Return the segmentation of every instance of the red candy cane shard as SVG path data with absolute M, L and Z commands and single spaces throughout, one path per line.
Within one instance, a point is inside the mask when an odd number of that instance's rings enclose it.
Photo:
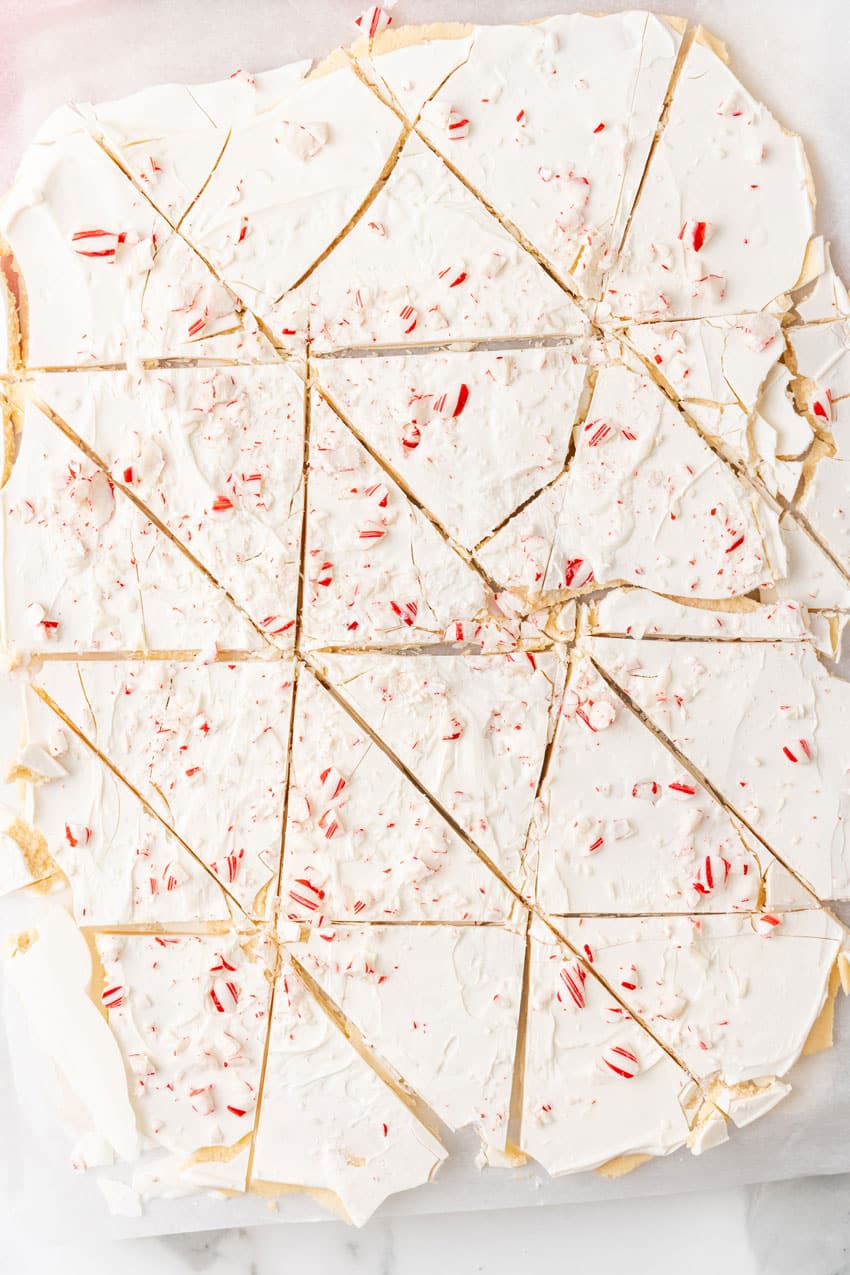
M 379 6 L 372 6 L 355 18 L 355 24 L 368 35 L 371 39 L 391 25 L 392 17 L 386 10 Z
M 638 1059 L 632 1052 L 621 1046 L 614 1046 L 603 1053 L 602 1061 L 607 1068 L 620 1077 L 628 1079 L 635 1077 L 639 1069 Z
M 707 235 L 708 224 L 704 221 L 686 221 L 681 227 L 678 237 L 684 244 L 695 252 L 699 252 L 704 245 Z
M 577 967 L 578 979 L 571 974 L 568 968 L 564 967 L 560 972 L 560 977 L 576 1006 L 580 1009 L 586 1008 L 586 1001 L 582 985 L 584 978 L 584 972 L 581 967 Z

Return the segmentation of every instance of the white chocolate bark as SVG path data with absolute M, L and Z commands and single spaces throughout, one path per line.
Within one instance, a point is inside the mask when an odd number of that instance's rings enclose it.
M 539 594 L 624 582 L 683 597 L 710 598 L 732 597 L 771 582 L 783 563 L 771 561 L 768 537 L 776 515 L 745 488 L 699 437 L 651 380 L 616 364 L 600 370 L 585 423 L 576 427 L 575 451 L 566 474 L 511 520 L 477 554 L 483 565 L 500 584 Z
M 454 34 L 447 23 L 411 30 L 415 38 L 413 43 L 395 43 L 394 31 L 373 41 L 369 54 L 354 48 L 358 64 L 365 74 L 376 83 L 381 91 L 388 94 L 410 122 L 416 122 L 424 105 L 435 95 L 445 81 L 468 57 L 478 31 L 474 29 L 469 34 Z
M 350 67 L 343 66 L 324 75 L 307 79 L 256 119 L 234 127 L 215 170 L 182 224 L 184 233 L 251 310 L 269 319 L 277 300 L 317 263 L 363 206 L 389 160 L 403 130 L 397 117 L 365 86 Z
M 821 909 L 749 917 L 709 916 L 698 918 L 589 918 L 562 922 L 564 936 L 577 947 L 590 946 L 594 966 L 700 1081 L 716 1078 L 729 1086 L 784 1075 L 798 1058 L 826 999 L 829 979 L 845 934 L 841 926 Z
M 378 662 L 360 655 L 326 655 L 321 658 L 336 689 L 510 881 L 520 888 L 525 878 L 524 845 L 549 732 L 549 711 L 558 674 L 558 657 L 549 653 L 519 654 L 459 657 L 449 655 L 389 656 Z
M 281 917 L 317 925 L 332 921 L 393 922 L 490 922 L 506 920 L 514 898 L 418 790 L 309 672 L 303 670 L 298 683 L 281 888 Z
M 191 1153 L 204 1148 L 231 1147 L 254 1130 L 267 1025 L 269 987 L 261 951 L 248 952 L 233 934 L 209 936 L 120 935 L 97 935 L 95 941 L 103 969 L 102 1006 L 124 1059 L 130 1095 L 141 1133 L 152 1143 L 176 1152 Z
M 670 740 L 698 767 L 724 798 L 820 898 L 841 898 L 850 891 L 850 851 L 847 844 L 848 774 L 850 755 L 844 723 L 850 706 L 850 687 L 826 672 L 809 643 L 686 643 L 600 638 L 592 640 L 592 655 Z
M 458 555 L 327 404 L 314 393 L 311 412 L 307 534 L 304 589 L 303 640 L 307 647 L 385 645 L 402 645 L 440 641 L 454 623 L 486 618 L 487 593 L 483 577 Z
M 685 1144 L 700 1155 L 790 1092 L 781 1076 L 826 1034 L 845 936 L 817 898 L 848 897 L 846 685 L 830 671 L 850 609 L 844 470 L 850 458 L 850 306 L 821 239 L 811 237 L 813 192 L 801 145 L 739 86 L 708 36 L 683 44 L 684 23 L 641 13 L 553 18 L 533 25 L 396 29 L 379 7 L 356 20 L 364 39 L 311 72 L 306 63 L 193 88 L 168 84 L 116 102 L 58 111 L 38 134 L 0 216 L 0 369 L 5 373 L 4 641 L 27 711 L 19 738 L 13 708 L 0 822 L 0 888 L 37 883 L 19 903 L 45 921 L 13 940 L 11 968 L 35 1027 L 91 1122 L 71 1154 L 79 1170 L 152 1151 L 135 1172 L 99 1184 L 113 1210 L 138 1217 L 143 1199 L 198 1191 L 312 1192 L 360 1225 L 391 1193 L 424 1184 L 448 1154 L 430 1129 L 477 1129 L 491 1166 L 529 1154 L 551 1173 L 601 1167 L 614 1174 Z
M 360 1055 L 315 1000 L 292 969 L 284 967 L 275 996 L 262 1107 L 258 1123 L 253 1166 L 254 1180 L 334 1193 L 354 1225 L 363 1225 L 388 1195 L 426 1183 L 447 1154 L 442 1145 Z
M 549 915 L 604 912 L 637 913 L 708 911 L 752 911 L 759 906 L 762 869 L 758 859 L 724 809 L 661 744 L 599 675 L 587 657 L 577 653 L 572 659 L 553 747 L 529 837 L 529 855 L 537 858 L 537 903 Z
M 522 1115 L 521 1147 L 553 1175 L 598 1167 L 621 1155 L 664 1155 L 686 1143 L 690 1131 L 681 1100 L 689 1077 L 578 962 L 573 953 L 541 926 L 532 933 L 531 970 Z
M 113 663 L 46 663 L 34 678 L 118 772 L 136 788 L 161 819 L 181 837 L 247 911 L 265 911 L 268 885 L 276 881 L 280 856 L 282 798 L 285 783 L 293 666 L 284 661 L 196 664 L 150 661 Z
M 564 467 L 587 370 L 575 352 L 567 349 L 459 352 L 421 356 L 327 360 L 318 365 L 319 381 L 356 430 L 408 484 L 454 540 L 470 551 L 539 490 L 557 477 Z
M 294 635 L 302 508 L 304 386 L 285 366 L 279 365 L 226 368 L 160 368 L 155 371 L 43 374 L 35 381 L 35 392 L 102 460 L 115 482 L 128 488 L 187 548 L 276 646 L 291 647 Z
M 787 568 L 785 575 L 777 580 L 772 588 L 765 591 L 762 596 L 798 600 L 810 608 L 846 610 L 850 608 L 850 582 L 818 543 L 798 521 L 787 514 L 780 519 L 780 531 L 786 554 Z M 821 460 L 821 467 L 828 463 Z
M 157 213 L 83 127 L 82 119 L 65 109 L 53 116 L 25 154 L 13 187 L 0 206 L 0 232 L 11 249 L 25 285 L 28 365 L 33 366 L 80 366 L 182 356 L 230 356 L 238 342 L 239 317 L 232 297 L 197 256 Z
M 624 244 L 621 258 L 605 282 L 604 303 L 609 313 L 641 320 L 745 314 L 768 308 L 797 284 L 814 226 L 808 171 L 800 139 L 785 132 L 769 112 L 746 91 L 711 46 L 698 38 L 688 52 L 676 84 L 666 123 L 653 153 Z
M 318 352 L 377 345 L 415 346 L 437 342 L 485 339 L 495 334 L 520 338 L 553 335 L 581 335 L 590 329 L 585 315 L 534 259 L 416 136 L 410 136 L 390 174 L 363 217 L 318 266 L 302 286 L 284 298 L 269 320 L 278 339 L 298 341 L 309 331 L 311 347 Z
M 680 42 L 679 34 L 663 20 L 642 12 L 602 16 L 575 14 L 555 17 L 534 25 L 476 28 L 467 56 L 423 110 L 418 129 L 498 212 L 518 227 L 565 281 L 585 295 L 594 296 L 600 274 L 616 253 L 636 194 L 662 108 Z M 375 58 L 376 68 L 397 96 L 403 98 L 407 67 L 394 65 L 391 55 Z
M 4 952 L 4 978 L 18 996 L 36 1041 L 59 1073 L 90 1131 L 123 1159 L 133 1161 L 139 1153 L 140 1140 L 136 1116 L 128 1094 L 128 1081 L 123 1056 L 99 1006 L 92 997 L 92 984 L 98 980 L 92 950 L 68 912 L 58 904 L 47 904 L 40 912 L 37 931 L 30 931 Z
M 739 403 L 752 410 L 768 373 L 785 351 L 779 320 L 767 313 L 716 319 L 692 320 L 676 323 L 635 324 L 628 329 L 628 339 L 666 382 L 680 400 L 697 400 L 724 406 Z
M 174 225 L 181 220 L 208 180 L 228 139 L 230 129 L 245 126 L 272 109 L 297 88 L 309 70 L 310 62 L 300 62 L 258 75 L 240 71 L 220 82 L 190 86 L 171 84 L 149 87 L 122 99 L 97 104 L 79 103 L 77 108 L 93 130 L 130 173 L 161 213 Z
M 850 319 L 838 319 L 834 321 L 788 328 L 788 340 L 795 359 L 798 374 L 811 380 L 828 393 L 830 399 L 834 401 L 850 395 Z M 820 416 L 820 423 L 828 423 L 828 417 L 815 410 L 815 417 Z
M 473 1124 L 486 1144 L 504 1152 L 506 1144 L 525 948 L 524 934 L 497 927 L 435 925 L 410 928 L 395 926 L 340 927 L 312 933 L 308 943 L 293 947 L 293 955 L 377 1052 L 441 1120 L 454 1130 Z
M 800 604 L 791 600 L 763 604 L 737 599 L 734 609 L 712 609 L 686 604 L 636 588 L 613 589 L 592 606 L 589 627 L 592 633 L 636 637 L 695 637 L 716 640 L 804 640 L 810 637 L 805 610 Z
M 75 652 L 201 649 L 216 643 L 221 648 L 251 650 L 264 646 L 261 636 L 224 593 L 130 499 L 32 403 L 28 403 L 15 467 L 3 491 L 2 585 L 5 641 L 21 651 Z
M 818 240 L 822 253 L 818 262 L 820 269 L 814 281 L 795 298 L 794 307 L 795 312 L 804 323 L 809 323 L 838 318 L 843 316 L 850 317 L 850 297 L 845 286 L 834 270 L 831 259 L 830 245 Z
M 54 778 L 32 784 L 35 821 L 46 839 L 48 852 L 70 883 L 74 914 L 79 924 L 96 926 L 190 923 L 200 918 L 211 922 L 230 918 L 226 897 L 215 880 L 91 749 L 69 730 L 29 688 L 26 692 L 27 747 L 20 761 L 25 765 L 34 754 L 47 754 L 58 772 Z

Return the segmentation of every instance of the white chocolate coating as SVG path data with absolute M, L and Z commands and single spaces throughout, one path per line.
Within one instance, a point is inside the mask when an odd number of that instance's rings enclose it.
M 80 924 L 97 925 L 191 923 L 200 916 L 209 921 L 229 919 L 226 897 L 216 882 L 187 850 L 114 774 L 31 690 L 27 690 L 26 713 L 29 748 L 44 748 L 63 772 L 52 780 L 32 786 L 36 823 L 47 840 L 48 851 L 70 883 L 75 917 Z
M 826 998 L 829 977 L 843 939 L 844 929 L 826 913 L 819 910 L 764 914 L 760 917 L 707 916 L 699 918 L 588 918 L 563 922 L 563 933 L 576 946 L 590 945 L 595 965 L 627 1003 L 702 1082 L 716 1077 L 729 1086 L 773 1076 L 784 1076 L 800 1054 Z
M 102 652 L 136 650 L 193 650 L 215 645 L 228 649 L 256 650 L 264 645 L 262 637 L 234 605 L 146 515 L 33 404 L 28 403 L 15 467 L 2 493 L 4 520 L 1 562 L 5 642 L 24 651 Z
M 693 779 L 607 685 L 584 655 L 574 654 L 552 752 L 529 838 L 529 854 L 537 857 L 537 902 L 547 914 L 615 912 L 632 913 L 707 911 L 750 911 L 758 907 L 762 868 L 727 813 L 704 788 Z
M 248 367 L 158 369 L 154 371 L 45 374 L 35 380 L 35 393 L 100 457 L 114 480 L 128 488 L 201 563 L 275 645 L 291 649 L 294 633 L 302 509 L 303 385 L 287 368 L 279 364 Z
M 213 174 L 183 222 L 183 231 L 251 310 L 265 318 L 271 318 L 276 301 L 302 278 L 330 247 L 373 190 L 401 134 L 400 122 L 346 65 L 325 75 L 305 80 L 264 113 L 234 127 Z
M 288 662 L 187 664 L 153 661 L 133 663 L 45 663 L 35 679 L 83 733 L 208 867 L 247 911 L 266 906 L 260 894 L 277 877 L 281 836 L 281 803 L 285 784 L 293 667 Z
M 751 96 L 708 44 L 697 40 L 690 48 L 675 87 L 665 127 L 651 159 L 626 238 L 621 258 L 605 282 L 604 303 L 615 315 L 647 320 L 745 314 L 765 309 L 797 284 L 814 224 L 808 172 L 800 139 L 785 132 L 766 109 Z
M 232 934 L 210 936 L 98 935 L 95 940 L 105 976 L 101 997 L 110 1028 L 121 1050 L 127 1073 L 128 1087 L 141 1133 L 154 1144 L 187 1154 L 207 1147 L 230 1147 L 253 1130 L 267 1025 L 269 989 L 261 954 L 249 954 Z
M 418 346 L 425 343 L 485 339 L 496 332 L 503 336 L 583 335 L 590 329 L 585 315 L 487 210 L 416 136 L 409 137 L 387 181 L 370 205 L 367 214 L 320 264 L 302 286 L 283 299 L 269 320 L 279 339 L 303 339 L 309 322 L 310 345 L 318 352 L 376 345 Z
M 346 417 L 438 519 L 453 539 L 470 551 L 513 513 L 515 509 L 558 476 L 564 466 L 586 372 L 578 353 L 567 349 L 459 352 L 406 357 L 323 360 L 318 369 L 320 382 Z
M 424 108 L 418 129 L 502 215 L 512 221 L 565 280 L 584 295 L 592 296 L 622 237 L 663 105 L 681 38 L 664 20 L 643 12 L 600 16 L 576 14 L 555 17 L 533 25 L 478 27 L 463 61 Z M 398 97 L 409 70 L 394 64 L 389 55 L 375 59 L 376 68 Z M 456 126 L 459 119 L 468 120 L 466 131 Z
M 681 1100 L 689 1076 L 633 1021 L 591 975 L 582 977 L 583 968 L 571 952 L 540 926 L 532 935 L 531 982 L 522 1115 L 522 1146 L 553 1175 L 598 1167 L 618 1156 L 634 1154 L 664 1155 L 686 1143 L 689 1131 Z
M 524 845 L 549 730 L 549 713 L 559 661 L 553 654 L 518 654 L 461 657 L 420 655 L 417 659 L 389 655 L 376 664 L 369 656 L 329 655 L 321 657 L 335 687 L 496 865 L 520 889 L 525 878 Z
M 295 957 L 376 1050 L 438 1117 L 455 1130 L 473 1124 L 486 1144 L 504 1152 L 506 1144 L 525 945 L 524 934 L 497 927 L 457 927 L 439 925 L 410 928 L 394 926 L 340 927 L 312 933 L 308 943 L 292 948 Z
M 615 364 L 600 370 L 585 423 L 577 426 L 575 452 L 566 474 L 504 526 L 477 554 L 485 567 L 502 585 L 540 593 L 627 582 L 682 597 L 707 598 L 732 597 L 771 582 L 783 563 L 771 561 L 767 537 L 775 514 L 746 490 L 691 428 L 651 380 Z
M 809 643 L 686 643 L 599 638 L 592 640 L 592 655 L 649 717 L 716 787 L 726 801 L 764 837 L 770 847 L 822 898 L 844 897 L 850 889 L 850 849 L 848 845 L 848 742 L 844 724 L 850 703 L 850 687 L 826 672 Z
M 303 640 L 306 647 L 386 645 L 408 645 L 420 642 L 439 642 L 454 623 L 485 618 L 487 597 L 484 579 L 455 552 L 325 402 L 314 394 L 311 407 L 310 462 L 307 491 L 308 510 L 304 589 Z
M 256 1180 L 334 1192 L 354 1225 L 362 1225 L 389 1195 L 427 1182 L 447 1153 L 440 1143 L 360 1055 L 313 998 L 292 968 L 284 968 L 275 998 L 266 1075 L 266 1090 L 258 1125 L 253 1171 Z
M 30 366 L 79 366 L 181 356 L 231 356 L 239 344 L 238 335 L 224 336 L 240 326 L 233 299 L 199 258 L 154 210 L 84 129 L 82 120 L 68 109 L 50 118 L 37 143 L 27 150 L 13 187 L 0 206 L 0 232 L 11 248 L 27 289 L 27 356 Z
M 332 921 L 356 920 L 360 922 L 400 921 L 489 922 L 505 920 L 511 909 L 512 896 L 397 767 L 307 671 L 302 671 L 298 685 L 281 888 L 281 917 L 317 925 Z

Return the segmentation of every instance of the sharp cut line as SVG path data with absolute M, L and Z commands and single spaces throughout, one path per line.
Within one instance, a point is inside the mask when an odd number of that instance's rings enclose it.
M 407 499 L 427 520 L 445 543 L 460 560 L 480 577 L 484 587 L 494 593 L 499 593 L 500 589 L 476 560 L 461 546 L 457 544 L 443 525 L 420 500 L 406 482 L 365 438 L 338 406 L 324 387 L 318 382 L 314 382 L 313 388 L 374 461 L 402 492 Z
M 248 1161 L 246 1172 L 246 1188 L 250 1190 L 253 1174 L 253 1167 L 256 1144 L 256 1138 L 260 1122 L 262 1106 L 266 1088 L 265 1083 L 274 1014 L 275 999 L 281 971 L 280 948 L 276 946 L 274 967 L 270 973 L 267 1006 L 267 1021 L 265 1029 L 262 1060 L 258 1082 L 257 1102 L 253 1124 L 250 1134 L 250 1143 Z
M 182 837 L 158 812 L 129 780 L 122 774 L 105 754 L 95 745 L 75 722 L 51 697 L 42 687 L 32 682 L 32 690 L 72 732 L 108 769 L 116 778 L 167 831 L 203 870 L 237 911 L 253 924 L 253 920 L 239 901 L 226 887 L 201 857 L 197 855 Z
M 31 400 L 35 405 L 74 446 L 104 473 L 112 484 L 151 522 L 216 589 L 222 593 L 268 647 L 277 649 L 262 629 L 219 581 L 213 575 L 138 496 L 115 476 L 106 463 L 46 402 L 34 395 Z
M 391 95 L 383 95 L 376 84 L 370 81 L 362 72 L 354 60 L 350 58 L 356 74 L 382 104 L 392 110 L 402 123 L 408 135 L 415 134 L 464 187 L 538 265 L 561 290 L 575 302 L 584 300 L 575 288 L 568 284 L 516 225 L 497 211 L 495 207 L 482 195 L 454 165 L 419 129 L 419 116 L 412 122 Z M 462 64 L 458 65 L 445 78 L 423 105 L 436 95 Z
M 578 435 L 585 423 L 590 409 L 597 377 L 596 369 L 587 364 L 585 368 L 585 375 L 578 401 L 578 407 L 571 430 L 563 466 L 559 472 L 525 499 L 516 507 L 490 532 L 474 546 L 473 554 L 477 553 L 494 539 L 501 531 L 544 493 L 558 483 L 567 475 L 575 456 Z M 545 580 L 546 571 L 541 578 Z
M 662 109 L 633 202 L 611 266 L 603 275 L 600 285 L 600 298 L 605 296 L 605 285 L 611 272 L 616 266 L 625 247 L 635 213 L 639 205 L 650 168 L 657 149 L 666 128 L 675 91 L 687 56 L 696 37 L 697 30 L 686 24 L 667 88 Z
M 115 650 L 80 652 L 68 651 L 51 651 L 38 649 L 30 652 L 31 657 L 41 663 L 53 663 L 70 662 L 74 663 L 121 662 L 156 662 L 163 661 L 191 663 L 202 653 L 199 649 L 181 650 L 146 649 L 140 650 Z M 293 653 L 275 647 L 276 654 L 272 655 L 264 649 L 223 649 L 218 650 L 213 663 L 258 662 L 265 664 L 274 663 L 276 659 L 284 662 L 293 660 Z
M 319 1007 L 348 1041 L 360 1058 L 368 1065 L 379 1080 L 391 1090 L 420 1123 L 441 1139 L 448 1137 L 452 1132 L 447 1124 L 390 1063 L 371 1046 L 353 1022 L 313 977 L 299 959 L 288 953 L 288 958 L 296 977 L 300 979 Z
M 565 332 L 561 334 L 519 336 L 515 335 L 486 337 L 467 339 L 459 337 L 448 340 L 403 344 L 380 344 L 365 346 L 354 346 L 324 351 L 312 351 L 312 358 L 317 361 L 331 361 L 343 359 L 415 356 L 442 352 L 462 354 L 477 351 L 501 351 L 555 348 L 569 348 L 575 345 L 585 345 L 588 340 L 597 339 L 593 332 L 577 333 Z
M 813 899 L 813 906 L 825 907 L 824 903 L 809 884 L 773 847 L 737 809 L 686 755 L 680 751 L 670 738 L 655 725 L 619 683 L 591 656 L 591 662 L 599 675 L 624 704 L 693 777 L 709 792 L 717 803 L 744 826 L 753 838 L 787 870 L 795 880 Z
M 530 904 L 520 891 L 501 871 L 485 852 L 479 847 L 445 807 L 439 801 L 406 766 L 349 702 L 312 661 L 308 660 L 308 665 L 315 678 L 358 726 L 387 757 L 414 787 L 430 804 L 455 833 L 513 896 L 517 903 L 526 909 Z

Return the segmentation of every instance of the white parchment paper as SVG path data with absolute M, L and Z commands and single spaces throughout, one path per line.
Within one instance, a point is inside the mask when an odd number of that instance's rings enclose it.
M 0 0 L 0 191 L 9 183 L 24 145 L 48 112 L 68 99 L 96 100 L 121 96 L 158 81 L 200 82 L 227 76 L 237 68 L 260 70 L 305 56 L 320 56 L 357 35 L 353 22 L 363 0 L 65 0 Z M 850 93 L 846 87 L 850 8 L 841 0 L 645 0 L 641 6 L 610 0 L 572 4 L 552 0 L 398 0 L 395 24 L 453 20 L 488 22 L 529 20 L 573 8 L 608 11 L 637 7 L 678 13 L 703 23 L 729 46 L 734 67 L 748 88 L 763 99 L 784 125 L 804 137 L 817 188 L 819 229 L 832 241 L 835 265 L 850 277 Z M 456 1153 L 429 1186 L 392 1198 L 382 1209 L 388 1214 L 527 1206 L 665 1193 L 850 1170 L 850 1006 L 837 1005 L 835 1049 L 801 1061 L 791 1072 L 792 1094 L 771 1114 L 700 1159 L 683 1151 L 611 1183 L 592 1173 L 551 1180 L 533 1169 L 476 1169 L 474 1137 L 456 1139 Z M 257 1198 L 218 1199 L 207 1196 L 151 1202 L 141 1219 L 109 1218 L 92 1174 L 73 1176 L 69 1169 L 70 1134 L 57 1124 L 57 1106 L 74 1125 L 74 1109 L 53 1068 L 37 1055 L 21 1007 L 7 988 L 2 1006 L 8 1031 L 0 1040 L 0 1185 L 22 1227 L 42 1224 L 50 1198 L 65 1196 L 80 1234 L 141 1235 L 322 1218 L 328 1215 L 305 1195 L 285 1197 L 276 1208 Z M 0 937 L 17 927 L 16 904 L 10 899 L 0 905 Z M 0 697 L 0 739 L 6 753 L 14 748 L 9 711 Z

